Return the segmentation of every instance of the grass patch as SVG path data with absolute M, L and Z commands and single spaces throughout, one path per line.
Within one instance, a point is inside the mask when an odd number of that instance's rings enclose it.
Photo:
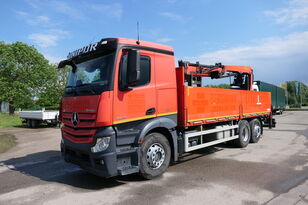
M 17 114 L 11 115 L 4 113 L 0 113 L 0 129 L 4 128 L 8 128 L 17 127 L 22 125 L 22 119 Z
M 0 134 L 0 153 L 3 153 L 12 147 L 16 145 L 16 143 L 14 137 L 12 135 L 4 134 Z

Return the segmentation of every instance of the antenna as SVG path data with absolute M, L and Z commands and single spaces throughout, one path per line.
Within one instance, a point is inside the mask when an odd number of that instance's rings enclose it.
M 137 21 L 137 39 L 136 43 L 139 45 L 140 44 L 139 37 L 139 21 Z

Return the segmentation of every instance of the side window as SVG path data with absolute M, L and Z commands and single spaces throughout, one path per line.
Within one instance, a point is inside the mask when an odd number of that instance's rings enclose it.
M 150 57 L 148 56 L 141 56 L 140 63 L 140 81 L 134 86 L 139 86 L 147 84 L 150 82 Z
M 234 80 L 232 85 L 231 83 L 231 88 L 234 89 L 246 90 L 250 90 L 250 78 L 248 74 L 239 74 L 235 76 L 234 75 Z
M 249 87 L 250 83 L 250 79 L 248 74 L 244 74 L 243 76 L 243 80 L 242 89 L 245 90 L 250 90 L 250 85 Z
M 140 58 L 140 81 L 131 87 L 135 87 L 145 85 L 149 83 L 150 81 L 150 75 L 151 71 L 150 68 L 151 66 L 150 61 L 150 57 L 148 56 L 141 55 Z M 126 84 L 126 80 L 127 62 L 127 54 L 126 54 L 121 57 L 120 73 L 120 83 Z

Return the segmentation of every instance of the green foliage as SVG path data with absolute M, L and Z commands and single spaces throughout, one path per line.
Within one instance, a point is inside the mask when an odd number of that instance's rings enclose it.
M 288 99 L 288 103 L 290 107 L 300 107 L 301 103 L 303 105 L 308 104 L 308 85 L 307 87 L 304 83 L 297 81 L 287 81 L 286 84 Z
M 13 114 L 15 115 L 11 115 L 4 113 L 0 113 L 0 129 L 5 128 L 10 128 L 18 126 L 21 126 L 22 124 L 22 119 L 18 116 L 20 115 Z
M 59 69 L 58 70 L 57 65 L 50 65 L 50 69 L 51 75 L 44 87 L 43 86 L 37 96 L 38 98 L 36 104 L 49 110 L 55 110 L 59 109 L 59 103 L 63 94 L 65 87 L 67 78 L 68 70 L 69 72 L 69 67 L 67 67 Z
M 38 52 L 34 47 L 21 42 L 17 42 L 10 44 L 5 44 L 4 42 L 0 42 L 0 101 L 4 101 L 9 102 L 10 106 L 15 108 L 17 107 L 21 108 L 25 108 L 34 105 L 34 101 L 33 101 L 40 91 L 45 85 L 52 75 L 52 71 L 48 62 L 43 55 Z
M 51 65 L 37 49 L 22 42 L 17 42 L 9 44 L 0 41 L 0 101 L 10 102 L 10 113 L 14 112 L 14 108 L 20 108 L 24 109 L 35 106 L 48 107 L 57 108 L 65 86 L 67 74 L 69 68 L 61 69 L 57 69 L 57 65 Z
M 208 85 L 204 87 L 217 88 L 230 89 L 230 85 L 228 84 L 220 84 L 216 85 Z

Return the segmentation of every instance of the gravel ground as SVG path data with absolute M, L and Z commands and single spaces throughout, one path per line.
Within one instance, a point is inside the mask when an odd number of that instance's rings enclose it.
M 238 149 L 225 145 L 221 145 L 204 149 L 185 156 L 180 162 L 170 167 L 162 177 L 152 180 L 144 180 L 137 175 L 122 176 L 109 179 L 100 178 L 92 175 L 72 165 L 66 163 L 61 159 L 59 147 L 60 139 L 60 130 L 56 128 L 50 128 L 30 129 L 20 128 L 1 130 L 0 133 L 6 133 L 15 135 L 18 145 L 7 152 L 0 155 L 0 204 L 8 205 L 13 204 L 72 204 L 76 205 L 81 204 L 248 204 L 254 205 L 259 204 L 308 204 L 308 111 L 288 112 L 275 117 L 278 123 L 276 128 L 271 130 L 265 129 L 263 137 L 258 144 L 250 144 L 247 148 Z

